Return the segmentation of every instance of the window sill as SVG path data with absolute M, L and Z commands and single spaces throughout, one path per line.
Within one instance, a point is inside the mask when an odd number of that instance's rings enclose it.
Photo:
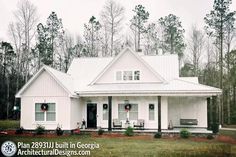
M 50 125 L 54 125 L 58 123 L 55 121 L 36 121 L 32 124 L 35 125 L 39 124 Z

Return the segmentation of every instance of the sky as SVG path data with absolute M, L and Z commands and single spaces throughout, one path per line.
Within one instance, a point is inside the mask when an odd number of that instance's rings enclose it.
M 142 4 L 150 14 L 149 22 L 155 22 L 161 17 L 165 16 L 169 14 L 174 14 L 179 17 L 182 22 L 183 27 L 186 31 L 185 36 L 187 36 L 191 28 L 194 24 L 201 28 L 204 26 L 204 21 L 203 19 L 207 13 L 209 13 L 212 8 L 214 0 L 115 0 L 125 7 L 125 20 L 124 24 L 128 27 L 128 21 L 132 18 L 135 5 Z M 78 35 L 82 36 L 83 32 L 83 25 L 88 22 L 89 18 L 92 16 L 99 18 L 102 9 L 106 1 L 107 0 L 30 0 L 37 8 L 39 16 L 39 22 L 45 24 L 47 18 L 53 10 L 57 13 L 58 17 L 62 18 L 63 25 L 71 34 Z M 8 35 L 8 27 L 9 23 L 15 20 L 13 13 L 17 7 L 17 3 L 21 0 L 0 0 L 0 40 L 9 40 Z M 232 0 L 233 2 L 230 9 L 236 10 L 236 0 Z

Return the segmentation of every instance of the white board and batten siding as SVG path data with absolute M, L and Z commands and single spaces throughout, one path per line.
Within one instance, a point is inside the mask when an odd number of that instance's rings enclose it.
M 116 72 L 119 71 L 136 71 L 136 70 L 140 71 L 140 80 L 136 82 L 143 82 L 141 83 L 147 82 L 151 83 L 152 82 L 161 82 L 161 81 L 145 64 L 144 66 L 144 63 L 135 57 L 133 53 L 129 52 L 130 53 L 123 53 L 122 56 L 120 56 L 119 60 L 118 60 L 112 64 L 112 66 L 108 69 L 106 71 L 96 82 L 97 84 L 102 83 L 117 83 L 116 76 Z
M 158 127 L 158 102 L 157 97 L 153 97 L 152 96 L 148 97 L 112 97 L 112 119 L 119 119 L 118 114 L 118 104 L 124 104 L 124 100 L 129 100 L 129 103 L 134 104 L 138 104 L 138 119 L 144 119 L 145 123 L 145 128 L 152 129 L 157 129 Z M 97 125 L 98 127 L 107 128 L 108 126 L 108 120 L 103 120 L 103 104 L 108 104 L 108 98 L 106 97 L 89 97 L 87 98 L 83 98 L 81 102 L 83 104 L 92 103 L 96 103 L 97 105 Z M 168 108 L 167 97 L 162 97 L 161 102 L 161 112 L 162 124 L 161 122 L 162 129 L 167 129 L 168 125 L 168 116 L 167 111 L 168 113 Z M 154 108 L 155 116 L 154 114 L 155 119 L 153 120 L 149 120 L 149 104 L 154 104 Z M 87 114 L 86 116 L 86 105 L 84 105 L 82 110 L 85 114 L 84 113 L 83 117 L 86 121 Z M 126 120 L 122 120 L 122 127 L 125 127 L 125 124 Z M 130 120 L 130 121 L 131 127 L 135 121 L 136 123 L 136 120 Z
M 42 124 L 46 129 L 51 130 L 52 128 L 52 130 L 56 129 L 56 128 L 58 124 L 63 127 L 61 128 L 64 130 L 70 130 L 74 120 L 76 120 L 71 117 L 73 113 L 72 111 L 71 113 L 72 108 L 77 108 L 74 103 L 70 103 L 75 101 L 70 99 L 73 99 L 69 97 L 67 92 L 62 88 L 48 72 L 44 71 L 43 71 L 26 90 L 22 93 L 21 98 L 21 126 L 25 129 L 35 129 L 37 125 L 38 124 Z M 46 121 L 41 122 L 39 121 L 35 121 L 35 103 L 55 103 L 56 111 L 56 121 L 50 121 L 52 122 Z
M 192 127 L 200 127 L 207 128 L 207 102 L 205 97 L 169 97 L 168 100 L 168 117 L 169 121 L 171 120 L 173 124 L 173 126 L 181 126 L 180 123 L 180 119 L 197 119 L 198 121 L 198 125 L 192 125 Z

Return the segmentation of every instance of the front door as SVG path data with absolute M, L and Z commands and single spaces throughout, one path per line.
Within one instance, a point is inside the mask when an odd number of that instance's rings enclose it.
M 97 104 L 93 103 L 88 103 L 87 106 L 87 128 L 96 128 L 97 126 Z

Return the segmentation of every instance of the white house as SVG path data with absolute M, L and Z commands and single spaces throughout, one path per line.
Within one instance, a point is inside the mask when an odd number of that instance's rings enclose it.
M 177 127 L 207 128 L 209 124 L 207 109 L 210 103 L 211 98 L 221 94 L 220 89 L 204 85 L 198 83 L 198 78 L 194 77 L 179 77 L 178 55 L 145 56 L 133 51 L 129 48 L 125 48 L 119 55 L 114 58 L 78 58 L 74 59 L 67 73 L 63 73 L 44 65 L 23 87 L 16 95 L 17 98 L 21 98 L 21 126 L 27 129 L 35 129 L 37 124 L 44 125 L 47 130 L 54 130 L 58 124 L 65 130 L 71 130 L 77 128 L 84 120 L 86 124 L 86 128 L 94 128 L 101 127 L 110 130 L 130 126 L 145 129 L 158 129 L 159 131 L 167 129 L 172 126 Z

